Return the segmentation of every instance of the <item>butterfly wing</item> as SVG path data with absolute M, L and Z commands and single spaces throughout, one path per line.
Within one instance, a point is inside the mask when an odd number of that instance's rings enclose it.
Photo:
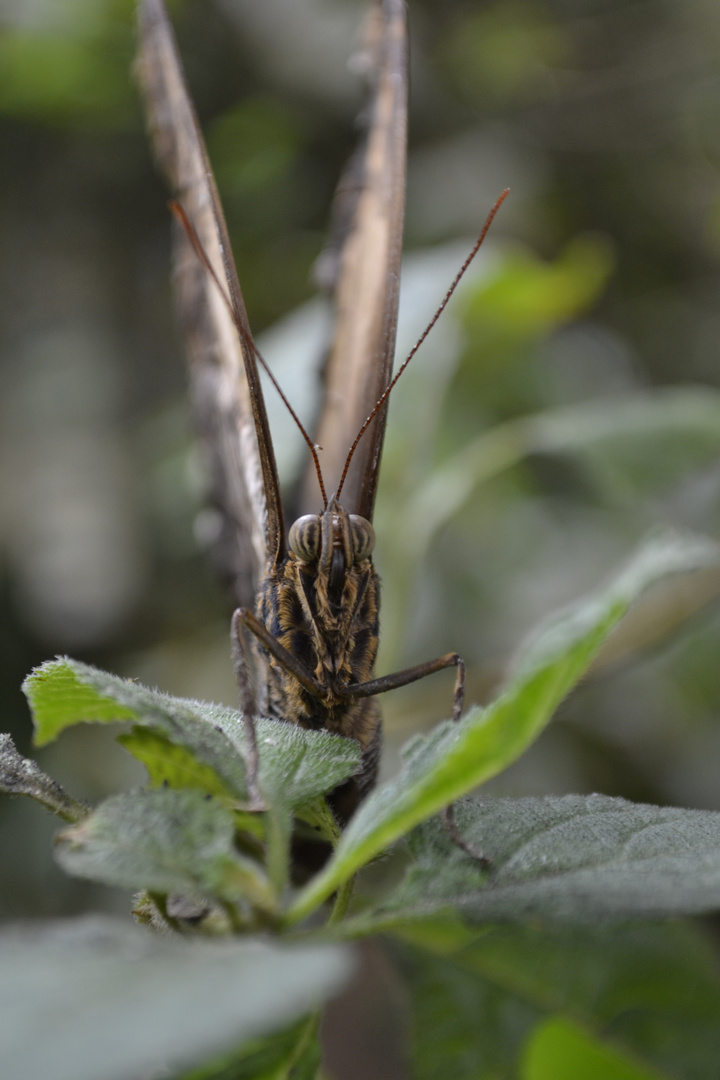
M 390 381 L 395 347 L 404 212 L 408 81 L 407 38 L 404 0 L 376 0 L 369 14 L 360 61 L 367 76 L 368 98 L 363 114 L 363 136 L 341 179 L 335 198 L 331 244 L 322 262 L 322 276 L 335 292 L 336 323 L 325 374 L 325 394 L 315 439 L 323 449 L 321 458 L 328 494 L 336 490 L 351 442 Z M 341 499 L 347 511 L 372 519 L 387 412 L 385 404 L 365 434 L 353 458 Z M 317 511 L 317 482 L 313 471 L 307 471 L 301 501 L 304 512 Z
M 193 227 L 205 253 L 221 282 L 225 282 L 235 316 L 234 320 L 218 288 L 196 254 L 184 230 L 176 223 L 174 243 L 175 286 L 180 319 L 188 352 L 195 420 L 210 482 L 210 504 L 214 511 L 209 517 L 210 547 L 239 604 L 253 605 L 259 582 L 270 566 L 285 557 L 285 539 L 277 472 L 249 326 L 218 194 L 197 118 L 189 95 L 169 20 L 162 0 L 141 0 L 138 11 L 139 32 L 138 75 L 145 100 L 155 154 L 172 190 Z

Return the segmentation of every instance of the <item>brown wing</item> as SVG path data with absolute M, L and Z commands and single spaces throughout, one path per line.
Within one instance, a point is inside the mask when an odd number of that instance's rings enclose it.
M 340 182 L 333 212 L 338 255 L 329 257 L 336 310 L 336 324 L 325 375 L 325 398 L 315 438 L 323 449 L 321 460 L 329 495 L 336 489 L 349 447 L 390 380 L 395 346 L 404 210 L 407 125 L 407 44 L 404 0 L 375 0 L 368 19 L 364 55 L 369 85 L 365 135 Z M 387 412 L 387 405 L 381 409 L 358 446 L 342 494 L 342 504 L 350 512 L 372 519 Z M 313 470 L 308 470 L 302 496 L 303 511 L 317 511 L 317 482 Z
M 175 282 L 179 315 L 189 354 L 193 407 L 211 486 L 210 497 L 217 513 L 213 517 L 211 546 L 225 576 L 230 580 L 237 603 L 253 604 L 259 581 L 269 566 L 284 556 L 284 529 L 276 467 L 246 312 L 229 244 L 227 230 L 212 171 L 186 83 L 163 0 L 139 0 L 139 48 L 137 70 L 145 101 L 156 156 L 173 192 L 193 226 L 208 259 L 221 281 L 226 281 L 238 327 L 233 320 L 217 288 L 180 226 L 175 229 Z

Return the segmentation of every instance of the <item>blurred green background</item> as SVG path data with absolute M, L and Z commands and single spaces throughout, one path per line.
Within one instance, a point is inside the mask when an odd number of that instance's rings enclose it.
M 427 323 L 501 189 L 512 188 L 476 266 L 393 397 L 376 523 L 385 615 L 379 673 L 456 649 L 468 660 L 470 700 L 490 696 L 519 641 L 549 612 L 598 584 L 654 525 L 669 523 L 717 534 L 720 419 L 720 9 L 712 0 L 584 0 L 475 2 L 410 0 L 412 68 L 405 276 L 398 352 L 404 356 Z M 31 726 L 19 685 L 31 666 L 62 652 L 178 694 L 235 702 L 224 601 L 194 537 L 201 482 L 192 449 L 182 352 L 171 309 L 168 196 L 155 175 L 131 73 L 134 29 L 130 0 L 4 0 L 0 6 L 0 260 L 2 559 L 2 724 L 28 753 Z M 187 0 L 171 5 L 179 43 L 220 184 L 252 327 L 302 415 L 309 418 L 328 311 L 313 298 L 312 265 L 322 249 L 333 186 L 353 144 L 360 89 L 349 65 L 365 5 L 333 0 Z M 491 786 L 496 793 L 599 791 L 650 801 L 720 809 L 720 632 L 715 581 L 705 579 L 645 619 L 638 641 L 698 606 L 701 613 L 589 677 L 528 756 Z M 66 879 L 52 865 L 50 838 L 56 825 L 34 805 L 0 802 L 0 911 L 6 916 L 61 913 L 109 902 L 126 911 L 127 897 Z M 77 796 L 91 800 L 139 778 L 107 731 L 68 732 L 40 761 Z M 397 768 L 399 744 L 449 712 L 453 676 L 442 675 L 384 698 L 388 772 Z M 274 429 L 287 480 L 302 457 L 287 416 L 274 409 Z

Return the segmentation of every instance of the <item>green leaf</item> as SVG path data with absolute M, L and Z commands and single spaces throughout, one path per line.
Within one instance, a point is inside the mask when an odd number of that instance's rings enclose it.
M 340 830 L 337 822 L 325 799 L 318 799 L 298 809 L 295 816 L 313 828 L 318 838 L 326 839 L 335 846 L 340 834 Z
M 553 263 L 543 262 L 529 252 L 518 250 L 505 254 L 501 267 L 491 279 L 479 282 L 466 304 L 465 321 L 469 334 L 490 351 L 510 348 L 545 335 L 590 307 L 607 281 L 612 269 L 612 253 L 607 243 L 601 238 L 585 236 L 572 239 Z
M 451 842 L 438 818 L 424 823 L 410 837 L 410 850 L 416 862 L 387 905 L 401 917 L 428 914 L 450 907 L 476 922 L 527 921 L 595 922 L 599 919 L 662 918 L 720 909 L 720 813 L 634 804 L 623 799 L 594 795 L 514 799 L 465 799 L 456 805 L 455 819 L 462 835 L 482 849 L 492 862 L 486 872 Z
M 114 676 L 103 678 L 103 674 L 90 666 L 77 663 L 68 658 L 58 658 L 38 666 L 24 681 L 22 687 L 31 709 L 35 730 L 35 744 L 41 747 L 52 741 L 65 729 L 82 722 L 103 723 L 137 719 L 139 710 L 146 704 L 141 689 Z
M 57 860 L 67 872 L 113 885 L 162 893 L 176 892 L 234 902 L 246 897 L 255 906 L 270 913 L 276 908 L 274 895 L 257 864 L 239 855 L 234 846 L 235 818 L 229 809 L 197 792 L 162 789 L 134 792 L 109 798 L 81 823 L 61 832 L 56 850 Z
M 241 799 L 246 797 L 245 768 L 242 750 L 222 729 L 221 723 L 235 711 L 221 706 L 175 698 L 67 658 L 60 658 L 41 665 L 24 681 L 23 688 L 31 708 L 36 731 L 36 745 L 46 745 L 67 728 L 82 722 L 101 722 L 132 721 L 189 750 L 197 761 L 210 766 L 231 792 Z
M 585 1080 L 659 1080 L 659 1074 L 644 1067 L 613 1047 L 607 1045 L 578 1025 L 563 1019 L 552 1018 L 539 1026 L 532 1036 L 524 1053 L 520 1080 L 576 1080 L 580 1075 Z
M 177 745 L 151 729 L 135 726 L 131 732 L 119 734 L 116 741 L 145 766 L 152 785 L 156 787 L 166 786 L 175 789 L 195 789 L 231 801 L 234 797 L 212 768 L 200 761 L 185 747 Z
M 532 454 L 589 453 L 617 456 L 621 450 L 624 469 L 644 451 L 662 465 L 664 476 L 680 462 L 687 468 L 716 454 L 720 437 L 720 393 L 709 388 L 661 388 L 616 400 L 590 401 L 521 417 L 499 425 L 484 433 L 446 460 L 422 483 L 404 511 L 403 527 L 399 530 L 414 560 L 422 558 L 440 528 L 467 503 L 477 488 Z
M 224 792 L 242 801 L 247 797 L 245 773 L 245 733 L 242 715 L 236 710 L 215 704 L 175 698 L 67 658 L 61 658 L 44 664 L 26 678 L 23 687 L 32 711 L 38 746 L 50 742 L 65 729 L 81 722 L 131 721 L 154 734 L 157 740 L 144 739 L 135 731 L 123 740 L 128 750 L 138 749 L 140 760 L 147 759 L 153 781 L 175 782 L 180 786 L 196 786 L 212 795 Z M 360 751 L 357 742 L 324 732 L 306 731 L 291 723 L 259 718 L 257 725 L 261 790 L 269 800 L 290 809 L 304 805 L 343 782 L 360 767 Z M 193 767 L 185 754 L 173 755 L 165 768 L 159 759 L 161 746 L 159 739 L 185 749 L 198 765 Z
M 340 947 L 311 945 L 282 947 L 258 941 L 210 943 L 158 937 L 113 920 L 98 918 L 43 926 L 8 928 L 0 937 L 0 1058 L 6 1078 L 50 1077 L 54 1080 L 129 1080 L 186 1069 L 243 1042 L 266 1035 L 307 1014 L 340 987 L 350 973 L 350 956 Z
M 358 869 L 423 820 L 504 769 L 525 751 L 548 723 L 555 708 L 586 671 L 600 647 L 634 601 L 650 586 L 666 576 L 718 565 L 720 548 L 708 540 L 669 534 L 649 541 L 611 584 L 548 621 L 523 649 L 508 683 L 498 699 L 485 709 L 474 708 L 458 723 L 443 722 L 428 736 L 414 738 L 405 749 L 403 770 L 397 777 L 375 790 L 354 815 L 328 865 L 302 892 L 288 915 L 291 919 L 303 918 Z
M 392 949 L 405 975 L 414 1014 L 414 1055 L 416 1079 L 516 1075 L 524 1046 L 529 1047 L 545 1021 L 562 1021 L 580 1027 L 601 1046 L 642 1067 L 685 1080 L 715 1080 L 720 1052 L 720 983 L 711 942 L 696 926 L 681 923 L 620 925 L 545 930 L 531 926 L 492 927 L 479 935 L 456 922 L 427 922 L 397 930 L 408 943 L 396 943 Z M 581 1068 L 573 1075 L 584 1079 L 588 1072 Z M 474 1068 L 461 1068 L 469 1059 Z
M 358 742 L 324 731 L 307 731 L 293 724 L 267 719 L 258 719 L 257 724 L 259 763 L 259 778 L 261 790 L 272 800 L 292 809 L 301 807 L 326 794 L 359 770 L 361 753 Z M 223 721 L 223 727 L 240 745 L 244 745 L 244 729 L 241 713 L 233 713 Z

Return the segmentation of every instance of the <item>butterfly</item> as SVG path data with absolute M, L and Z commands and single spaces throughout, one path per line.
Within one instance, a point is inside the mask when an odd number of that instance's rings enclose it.
M 301 489 L 298 516 L 286 531 L 277 470 L 259 373 L 263 361 L 253 341 L 216 185 L 162 0 L 141 0 L 139 70 L 156 156 L 176 199 L 175 280 L 179 313 L 189 356 L 195 417 L 219 524 L 214 541 L 215 554 L 237 602 L 231 637 L 247 725 L 249 794 L 259 808 L 263 796 L 256 786 L 257 756 L 252 715 L 264 715 L 356 739 L 362 753 L 360 772 L 331 794 L 329 802 L 343 824 L 375 782 L 381 745 L 381 718 L 377 695 L 446 668 L 456 668 L 453 715 L 457 720 L 463 708 L 465 667 L 457 652 L 378 678 L 373 675 L 378 646 L 379 582 L 371 559 L 375 540 L 372 522 L 387 413 L 387 396 L 429 329 L 393 378 L 404 207 L 407 116 L 407 37 L 404 0 L 373 0 L 367 22 L 364 47 L 368 92 L 364 135 L 339 184 L 333 211 L 332 280 L 337 317 L 324 375 L 324 395 L 313 439 L 302 430 L 312 458 Z M 493 215 L 430 325 L 434 323 L 485 235 Z

